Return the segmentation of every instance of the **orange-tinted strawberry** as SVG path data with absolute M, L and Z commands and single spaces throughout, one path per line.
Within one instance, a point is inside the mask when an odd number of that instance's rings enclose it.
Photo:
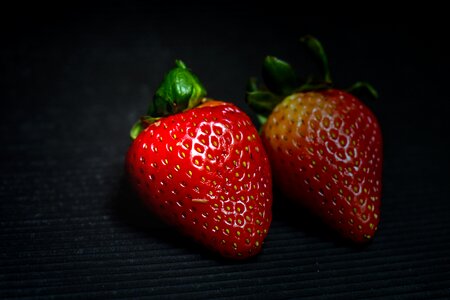
M 260 133 L 271 162 L 275 183 L 287 197 L 301 204 L 341 233 L 345 237 L 357 242 L 369 241 L 373 237 L 379 223 L 381 188 L 382 158 L 382 139 L 380 127 L 375 116 L 362 102 L 348 92 L 330 88 L 331 82 L 327 68 L 324 81 L 317 84 L 309 82 L 295 91 L 292 85 L 294 74 L 287 63 L 272 57 L 267 57 L 264 67 L 264 77 L 272 91 L 251 91 L 248 96 L 249 103 L 257 108 L 270 111 Z M 316 40 L 310 38 L 307 42 L 312 43 L 323 56 L 323 50 Z M 285 79 L 288 84 L 283 86 Z
M 129 149 L 126 159 L 126 168 L 131 182 L 140 198 L 164 221 L 221 255 L 230 258 L 246 258 L 259 253 L 271 222 L 272 186 L 269 162 L 258 133 L 247 115 L 232 104 L 204 98 L 205 91 L 198 81 L 181 62 L 177 62 L 178 67 L 169 73 L 158 92 L 153 105 L 150 109 L 151 118 L 146 117 L 133 128 L 132 135 L 136 137 Z M 165 101 L 167 91 L 173 92 L 170 100 Z M 186 91 L 189 95 L 185 97 L 178 95 Z M 182 83 L 184 87 L 170 86 Z

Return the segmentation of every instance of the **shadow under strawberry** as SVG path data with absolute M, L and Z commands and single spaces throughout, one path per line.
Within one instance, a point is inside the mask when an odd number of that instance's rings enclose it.
M 195 243 L 191 241 L 186 237 L 167 225 L 158 218 L 152 214 L 150 210 L 140 201 L 135 193 L 130 187 L 125 174 L 123 174 L 121 179 L 120 188 L 116 196 L 113 200 L 113 204 L 115 215 L 124 223 L 138 231 L 144 232 L 152 238 L 157 238 L 174 247 L 174 248 L 185 249 L 193 253 L 199 253 L 207 255 L 207 251 Z
M 340 247 L 350 248 L 354 250 L 365 250 L 371 243 L 358 244 L 353 242 L 350 240 L 343 237 L 319 219 L 306 208 L 296 202 L 288 200 L 279 190 L 274 190 L 273 213 L 273 221 L 282 221 L 303 234 L 308 238 L 318 239 L 334 245 Z
M 113 214 L 119 221 L 140 232 L 144 232 L 151 239 L 157 239 L 167 244 L 174 249 L 181 249 L 187 254 L 199 255 L 200 257 L 212 260 L 221 263 L 234 264 L 243 262 L 223 257 L 211 251 L 179 232 L 179 231 L 163 222 L 146 207 L 131 188 L 125 174 L 122 174 L 118 191 L 112 200 Z M 253 257 L 245 261 L 248 262 L 255 261 L 256 257 Z

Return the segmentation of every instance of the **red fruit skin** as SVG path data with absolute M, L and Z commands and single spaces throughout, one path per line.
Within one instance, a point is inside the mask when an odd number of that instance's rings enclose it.
M 233 105 L 218 101 L 209 101 L 196 108 L 174 115 L 163 118 L 147 127 L 131 144 L 126 159 L 126 169 L 131 183 L 141 200 L 157 215 L 163 220 L 212 250 L 227 258 L 242 259 L 255 255 L 260 251 L 272 219 L 272 186 L 270 164 L 257 132 L 247 115 Z
M 333 89 L 324 91 L 294 94 L 286 98 L 274 109 L 262 131 L 262 140 L 271 162 L 274 182 L 287 197 L 307 208 L 337 230 L 345 237 L 359 243 L 372 239 L 379 223 L 382 167 L 382 139 L 380 127 L 373 113 L 355 97 L 348 93 L 338 90 Z

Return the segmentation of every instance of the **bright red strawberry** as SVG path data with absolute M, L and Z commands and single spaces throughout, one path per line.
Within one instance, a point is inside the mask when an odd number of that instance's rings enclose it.
M 185 67 L 181 62 L 177 62 L 178 66 L 168 74 L 155 97 L 172 98 L 169 102 L 155 99 L 151 112 L 163 112 L 161 117 L 145 118 L 134 127 L 140 132 L 130 147 L 126 159 L 126 166 L 131 182 L 140 198 L 164 221 L 213 250 L 228 258 L 246 258 L 259 253 L 271 222 L 272 186 L 269 162 L 257 132 L 248 116 L 232 104 L 203 98 L 206 93 L 195 77 Z M 182 83 L 184 87 L 172 86 Z M 187 91 L 188 96 L 179 95 Z M 167 97 L 167 90 L 173 96 Z M 181 111 L 174 114 L 165 112 Z M 136 135 L 135 129 L 131 135 Z
M 309 82 L 298 90 L 306 92 L 296 92 L 292 85 L 294 81 L 293 72 L 287 63 L 270 56 L 265 60 L 264 75 L 268 87 L 279 94 L 262 91 L 254 91 L 249 94 L 248 101 L 256 107 L 274 107 L 263 126 L 261 136 L 271 162 L 275 183 L 286 196 L 306 207 L 346 237 L 356 242 L 363 242 L 372 239 L 379 223 L 382 167 L 382 139 L 380 127 L 375 116 L 361 101 L 347 92 L 329 88 L 331 81 L 326 67 L 325 83 L 314 85 Z M 324 53 L 317 40 L 310 38 L 307 42 L 311 43 Z

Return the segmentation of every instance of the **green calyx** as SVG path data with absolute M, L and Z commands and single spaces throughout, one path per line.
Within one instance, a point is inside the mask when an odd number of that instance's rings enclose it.
M 199 105 L 207 94 L 205 89 L 199 80 L 186 66 L 180 59 L 175 61 L 176 66 L 166 74 L 162 82 L 156 92 L 148 109 L 147 115 L 142 117 L 135 123 L 130 131 L 130 135 L 132 139 L 135 139 L 139 134 L 144 129 L 150 124 L 161 118 L 193 108 Z
M 305 44 L 322 67 L 322 74 L 317 80 L 312 76 L 308 76 L 305 80 L 300 80 L 293 68 L 287 62 L 272 56 L 267 56 L 263 63 L 262 74 L 264 85 L 259 87 L 255 78 L 250 78 L 247 88 L 246 100 L 250 107 L 258 114 L 258 118 L 264 122 L 266 118 L 279 103 L 286 97 L 294 93 L 328 89 L 333 86 L 329 68 L 328 59 L 321 43 L 315 38 L 308 35 L 299 40 Z M 378 98 L 376 90 L 369 84 L 365 82 L 358 82 L 346 91 L 354 91 L 358 89 L 365 88 L 373 97 Z
M 321 43 L 315 38 L 312 36 L 308 35 L 301 38 L 300 41 L 306 45 L 311 51 L 312 53 L 316 58 L 319 63 L 322 67 L 323 76 L 322 77 L 323 82 L 331 84 L 332 82 L 331 76 L 330 73 L 329 65 L 327 56 Z
M 206 91 L 196 76 L 188 70 L 185 64 L 180 60 L 176 60 L 176 67 L 169 71 L 154 95 L 153 100 L 148 111 L 148 115 L 155 117 L 163 117 L 183 111 L 183 110 L 192 108 L 200 104 L 202 98 L 206 96 Z
M 262 76 L 265 83 L 268 89 L 276 94 L 281 95 L 286 95 L 291 93 L 295 89 L 298 82 L 297 76 L 294 70 L 288 63 L 277 58 L 272 56 L 267 56 L 264 61 L 262 71 Z

